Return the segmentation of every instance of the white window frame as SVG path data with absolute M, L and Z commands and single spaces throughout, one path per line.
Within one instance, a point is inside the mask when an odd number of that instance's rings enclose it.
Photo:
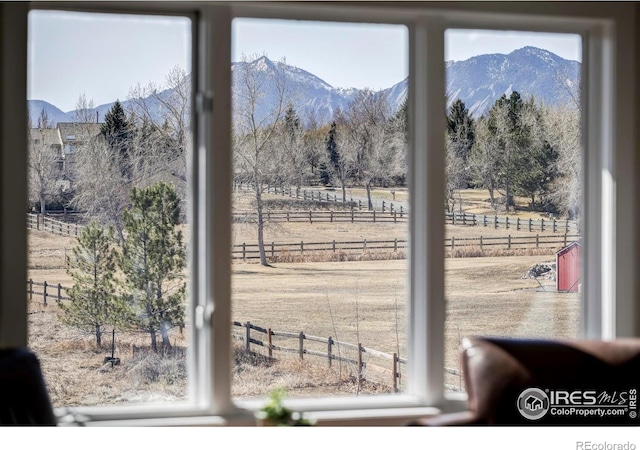
M 575 4 L 562 6 L 536 4 L 535 12 L 526 4 L 421 3 L 403 7 L 388 4 L 313 5 L 300 3 L 196 3 L 32 3 L 32 8 L 95 12 L 186 15 L 193 18 L 194 130 L 194 150 L 189 162 L 192 197 L 191 287 L 193 307 L 189 318 L 198 330 L 189 347 L 190 380 L 189 394 L 198 400 L 191 405 L 71 408 L 62 419 L 95 424 L 210 424 L 252 424 L 252 412 L 260 402 L 242 402 L 231 399 L 231 222 L 226 219 L 231 213 L 231 21 L 236 17 L 320 20 L 339 22 L 404 23 L 409 27 L 410 41 L 410 199 L 425 199 L 412 205 L 408 305 L 408 387 L 402 395 L 332 399 L 291 400 L 289 405 L 327 419 L 403 419 L 464 407 L 464 396 L 444 395 L 444 220 L 441 202 L 444 186 L 444 153 L 428 149 L 444 149 L 444 31 L 449 28 L 476 28 L 578 33 L 583 36 L 584 172 L 584 240 L 582 336 L 607 339 L 639 335 L 638 325 L 628 314 L 639 308 L 633 304 L 635 260 L 630 246 L 615 237 L 634 230 L 633 210 L 625 212 L 620 208 L 632 206 L 632 195 L 616 186 L 619 175 L 633 175 L 633 113 L 623 118 L 616 89 L 634 93 L 634 76 L 622 73 L 616 55 L 626 48 L 622 37 L 634 32 L 632 8 L 601 17 L 603 8 Z M 0 299 L 0 346 L 26 345 L 26 310 L 6 305 L 7 294 L 23 294 L 24 285 L 11 279 L 8 271 L 2 273 L 3 290 Z M 2 232 L 2 264 L 9 260 L 7 246 L 26 253 L 26 245 L 12 242 L 5 228 Z M 0 122 L 1 129 L 24 129 L 26 137 L 26 120 L 7 118 Z M 26 27 L 26 6 L 14 8 L 13 27 Z M 2 169 L 2 178 L 26 185 L 26 176 Z M 17 58 L 17 74 L 26 77 L 26 55 Z M 3 198 L 1 217 L 9 217 L 11 201 Z M 0 134 L 3 153 L 11 140 Z M 2 91 L 17 104 L 20 98 Z

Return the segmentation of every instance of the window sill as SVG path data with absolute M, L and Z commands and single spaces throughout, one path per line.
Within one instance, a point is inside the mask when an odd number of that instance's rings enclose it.
M 362 398 L 289 399 L 286 403 L 289 408 L 301 412 L 318 426 L 404 426 L 413 419 L 437 417 L 441 414 L 466 410 L 466 395 L 448 395 L 442 407 L 432 407 L 421 405 L 409 396 L 402 396 L 391 399 L 383 397 Z M 113 414 L 101 421 L 98 415 L 84 416 L 81 411 L 60 415 L 58 426 L 83 426 L 92 427 L 115 426 L 152 427 L 251 427 L 257 425 L 253 414 L 263 406 L 264 401 L 236 401 L 237 413 L 225 415 L 208 416 L 204 415 L 179 415 L 178 410 L 176 415 L 167 414 L 163 417 L 145 417 L 144 412 L 137 417 L 117 418 Z

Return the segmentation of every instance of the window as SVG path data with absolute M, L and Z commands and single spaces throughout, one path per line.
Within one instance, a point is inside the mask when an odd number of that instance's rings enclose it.
M 408 29 L 402 25 L 297 21 L 235 18 L 232 24 L 233 160 L 233 227 L 232 302 L 234 349 L 233 396 L 239 399 L 259 398 L 276 388 L 286 388 L 288 398 L 389 395 L 404 392 L 406 365 L 406 264 L 408 208 L 406 129 L 407 49 Z
M 575 34 L 530 33 L 498 30 L 448 29 L 445 33 L 448 102 L 446 151 L 445 262 L 445 295 L 447 302 L 447 317 L 445 323 L 445 382 L 447 391 L 464 390 L 458 358 L 458 349 L 463 338 L 474 335 L 575 338 L 580 337 L 582 221 L 582 177 L 583 157 L 580 126 L 581 96 L 581 37 Z M 475 51 L 474 47 L 482 48 L 482 55 Z
M 231 147 L 231 81 L 230 76 L 231 20 L 235 17 L 259 17 L 319 20 L 346 20 L 406 24 L 409 29 L 409 163 L 410 199 L 424 199 L 412 206 L 409 225 L 410 246 L 408 299 L 407 350 L 409 363 L 405 393 L 392 400 L 379 398 L 291 402 L 302 410 L 351 410 L 374 409 L 381 417 L 388 416 L 391 407 L 444 405 L 444 245 L 444 135 L 445 105 L 444 36 L 446 28 L 499 28 L 579 33 L 584 37 L 585 111 L 583 116 L 585 168 L 584 196 L 585 200 L 584 276 L 581 330 L 583 336 L 608 338 L 637 335 L 634 275 L 637 270 L 635 255 L 622 236 L 632 236 L 636 223 L 634 212 L 634 114 L 624 115 L 624 92 L 634 92 L 635 79 L 622 69 L 622 56 L 632 49 L 622 36 L 635 33 L 634 25 L 626 19 L 636 13 L 633 5 L 613 11 L 604 6 L 565 5 L 561 12 L 552 5 L 450 5 L 420 4 L 388 9 L 383 5 L 353 5 L 344 9 L 301 4 L 296 6 L 264 4 L 203 5 L 157 4 L 144 6 L 143 13 L 194 13 L 196 20 L 194 129 L 195 141 L 191 159 L 193 196 L 190 208 L 193 218 L 191 290 L 193 304 L 188 317 L 196 329 L 192 348 L 190 392 L 195 402 L 183 407 L 77 409 L 92 420 L 228 415 L 252 404 L 233 401 L 230 394 L 231 352 L 231 223 L 232 156 Z M 8 295 L 2 295 L 0 337 L 4 345 L 26 344 L 26 310 L 7 304 L 7 298 L 23 295 L 25 273 L 3 260 L 2 280 Z M 25 9 L 2 4 L 16 19 L 18 34 L 26 29 Z M 12 242 L 3 229 L 3 253 L 25 253 L 19 241 Z M 21 170 L 14 173 L 3 163 L 3 179 L 24 187 Z M 17 147 L 16 142 L 25 142 L 2 133 L 3 157 Z M 16 129 L 26 128 L 22 120 L 1 116 L 3 130 L 17 123 Z M 3 101 L 24 102 L 3 83 Z M 9 206 L 24 208 L 21 196 L 3 203 L 3 220 Z M 18 75 L 25 77 L 26 57 L 16 62 Z M 102 8 L 109 13 L 111 5 L 86 5 L 86 9 Z M 19 227 L 6 220 L 8 229 L 17 231 Z M 13 261 L 16 267 L 25 260 L 20 256 Z M 11 55 L 2 54 L 3 62 L 11 60 Z

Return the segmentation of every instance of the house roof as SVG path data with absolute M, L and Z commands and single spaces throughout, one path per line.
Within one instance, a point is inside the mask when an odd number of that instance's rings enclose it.
M 30 128 L 30 139 L 34 140 L 36 139 L 40 140 L 39 144 L 50 145 L 58 145 L 62 146 L 62 142 L 60 134 L 58 129 L 38 128 Z M 32 141 L 31 144 L 35 144 Z
M 101 124 L 97 123 L 66 122 L 59 122 L 57 125 L 63 142 L 78 141 L 85 141 L 100 134 L 100 130 Z

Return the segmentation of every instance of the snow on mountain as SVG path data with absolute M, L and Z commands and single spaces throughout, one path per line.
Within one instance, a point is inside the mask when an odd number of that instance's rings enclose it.
M 446 77 L 447 107 L 459 97 L 474 116 L 484 115 L 501 95 L 517 91 L 525 98 L 533 95 L 539 102 L 549 104 L 569 104 L 578 93 L 581 63 L 564 59 L 546 50 L 533 47 L 525 47 L 507 54 L 485 54 L 462 61 L 445 61 Z M 287 99 L 305 123 L 313 115 L 318 124 L 329 123 L 337 110 L 345 110 L 359 89 L 334 87 L 312 74 L 300 68 L 273 61 L 264 56 L 253 61 L 232 63 L 234 118 L 239 121 L 238 109 L 246 100 L 246 85 L 241 76 L 246 67 L 254 82 L 268 87 L 257 103 L 256 112 L 259 120 L 266 123 L 278 97 L 275 80 L 286 79 Z M 54 122 L 73 121 L 74 111 L 64 112 L 43 100 L 29 100 L 29 110 L 33 125 L 36 121 L 43 107 Z M 383 91 L 386 95 L 391 110 L 396 111 L 407 96 L 408 78 Z M 153 97 L 144 99 L 155 118 L 161 121 L 164 106 Z M 95 107 L 93 114 L 97 112 L 100 123 L 113 102 Z M 126 110 L 133 108 L 132 102 L 126 100 L 121 103 Z M 172 96 L 172 91 L 162 91 L 159 96 Z

